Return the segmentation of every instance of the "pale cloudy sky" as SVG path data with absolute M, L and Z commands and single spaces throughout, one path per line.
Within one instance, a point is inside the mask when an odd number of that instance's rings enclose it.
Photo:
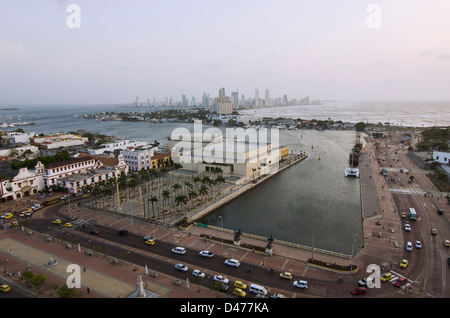
M 450 1 L 444 0 L 345 0 L 341 1 L 327 0 L 128 0 L 0 0 L 0 104 L 44 104 L 48 103 L 87 104 L 132 102 L 137 95 L 142 100 L 170 97 L 180 101 L 182 93 L 200 99 L 204 91 L 215 97 L 220 87 L 225 87 L 227 95 L 236 89 L 247 97 L 254 97 L 255 88 L 259 88 L 262 97 L 266 88 L 270 89 L 272 98 L 286 94 L 289 98 L 309 96 L 314 99 L 355 100 L 450 100 Z M 72 3 L 80 6 L 80 28 L 71 29 L 66 25 L 69 14 L 66 9 Z M 371 4 L 378 5 L 380 28 L 369 28 L 367 22 L 376 12 L 367 10 Z

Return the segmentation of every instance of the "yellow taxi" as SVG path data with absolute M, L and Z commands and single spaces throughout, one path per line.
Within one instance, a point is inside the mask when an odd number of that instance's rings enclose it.
M 59 219 L 55 219 L 55 221 L 54 219 L 52 223 L 55 224 L 60 224 L 63 222 Z
M 285 279 L 289 280 L 292 279 L 292 274 L 289 272 L 283 272 L 279 274 L 279 277 Z
M 19 226 L 19 224 L 16 220 L 15 222 L 12 222 L 11 225 L 13 227 Z
M 401 216 L 402 218 L 406 218 L 406 216 L 407 216 L 405 212 L 401 212 Z
M 386 273 L 382 275 L 380 279 L 382 280 L 380 281 L 384 281 L 383 282 L 391 280 L 393 277 L 391 273 Z
M 7 212 L 4 216 L 4 219 L 8 219 L 13 217 L 13 214 L 8 212 L 8 214 Z
M 244 297 L 246 296 L 246 292 L 239 288 L 235 288 L 233 291 L 233 295 L 235 295 L 239 297 Z
M 443 244 L 445 245 L 443 246 L 450 247 L 450 240 L 444 240 Z
M 404 259 L 403 259 L 400 264 L 400 267 L 405 268 L 408 266 L 408 260 Z
M 9 291 L 10 291 L 11 287 L 6 284 L 4 284 L 0 286 L 0 291 L 4 292 L 5 293 Z
M 72 227 L 71 223 L 68 222 L 63 225 L 63 226 L 68 228 Z
M 155 244 L 155 240 L 153 239 L 149 239 L 145 241 L 145 244 L 150 245 L 154 245 Z
M 247 287 L 247 285 L 241 281 L 237 281 L 234 283 L 234 287 L 238 288 L 242 290 L 245 290 Z

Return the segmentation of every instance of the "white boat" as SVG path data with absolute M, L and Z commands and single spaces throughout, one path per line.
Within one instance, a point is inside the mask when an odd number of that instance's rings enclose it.
M 348 177 L 354 177 L 358 178 L 360 177 L 360 173 L 358 168 L 354 168 L 350 167 L 345 169 L 345 176 Z

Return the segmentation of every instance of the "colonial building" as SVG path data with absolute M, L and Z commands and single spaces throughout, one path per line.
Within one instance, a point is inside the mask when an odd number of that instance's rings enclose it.
M 39 162 L 37 163 L 35 172 L 31 172 L 26 168 L 20 168 L 19 172 L 12 180 L 4 179 L 0 181 L 0 193 L 2 201 L 6 201 L 18 199 L 29 195 L 36 194 L 40 190 L 44 189 L 43 174 L 43 170 L 44 166 Z
M 3 201 L 13 200 L 37 193 L 46 187 L 49 188 L 53 186 L 67 188 L 73 193 L 79 192 L 84 186 L 93 184 L 113 178 L 117 179 L 122 174 L 128 174 L 128 166 L 125 162 L 121 154 L 116 158 L 95 158 L 91 156 L 84 156 L 50 164 L 44 167 L 42 163 L 38 162 L 33 173 L 26 168 L 21 168 L 16 176 L 10 180 L 5 179 L 0 181 L 0 194 Z

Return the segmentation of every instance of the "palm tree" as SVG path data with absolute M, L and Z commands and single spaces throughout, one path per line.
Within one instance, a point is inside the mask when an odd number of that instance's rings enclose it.
M 164 202 L 167 200 L 167 202 L 170 197 L 171 192 L 168 190 L 164 190 L 163 192 L 162 190 L 162 195 L 164 199 L 163 200 L 163 209 L 165 210 Z
M 220 188 L 220 184 L 221 184 L 225 183 L 225 179 L 222 175 L 218 175 L 214 180 L 216 185 L 219 185 L 219 189 Z
M 196 175 L 193 180 L 195 187 L 197 184 L 197 183 L 201 181 L 201 178 L 197 175 Z
M 208 195 L 208 189 L 206 185 L 202 184 L 199 190 L 199 194 L 203 197 L 204 200 L 204 197 L 207 193 Z
M 156 196 L 154 196 L 150 198 L 149 201 L 151 202 L 152 206 L 153 219 L 155 217 L 154 212 L 154 203 L 158 202 L 158 200 Z
M 175 183 L 172 187 L 174 191 L 179 190 L 176 192 L 178 192 L 179 195 L 179 191 L 182 187 L 181 186 L 179 183 Z
M 187 197 L 185 195 L 179 194 L 181 195 L 177 195 L 176 199 L 175 197 L 175 202 L 177 205 L 186 204 L 187 204 Z
M 192 189 L 189 193 L 189 200 L 190 198 L 194 203 L 193 198 L 194 199 L 198 197 L 198 195 L 197 191 L 193 190 Z M 193 202 L 192 208 L 193 208 L 195 203 L 194 204 Z

